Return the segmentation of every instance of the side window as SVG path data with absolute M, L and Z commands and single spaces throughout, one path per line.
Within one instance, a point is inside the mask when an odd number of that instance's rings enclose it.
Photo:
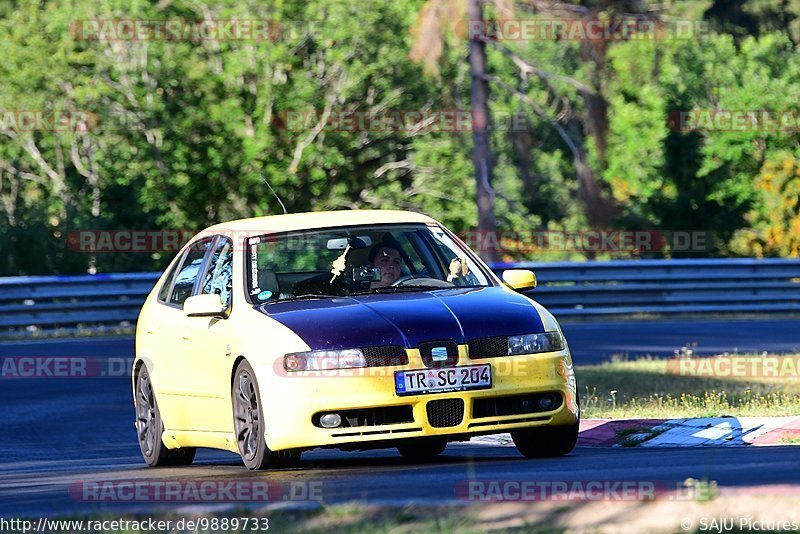
M 223 303 L 226 307 L 230 307 L 232 298 L 233 274 L 233 249 L 231 240 L 227 238 L 221 238 L 218 241 L 209 263 L 209 267 L 201 287 L 201 293 L 206 294 L 219 294 Z
M 183 261 L 180 269 L 177 274 L 172 292 L 169 299 L 169 303 L 182 306 L 185 300 L 192 295 L 193 288 L 198 277 L 206 251 L 212 243 L 212 239 L 208 238 L 197 242 L 191 246 Z
M 161 302 L 166 302 L 170 288 L 176 272 L 181 262 L 180 257 L 174 264 L 171 269 L 168 275 L 165 279 L 164 283 L 160 289 L 158 295 L 158 300 Z

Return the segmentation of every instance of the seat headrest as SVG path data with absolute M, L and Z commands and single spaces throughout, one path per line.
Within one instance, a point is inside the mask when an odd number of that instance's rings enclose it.
M 258 269 L 258 286 L 263 291 L 270 291 L 277 297 L 280 293 L 280 288 L 278 279 L 276 275 L 273 271 L 264 269 Z

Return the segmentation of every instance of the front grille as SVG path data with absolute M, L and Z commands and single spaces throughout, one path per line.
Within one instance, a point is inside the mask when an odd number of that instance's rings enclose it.
M 562 402 L 562 398 L 560 394 L 554 393 L 547 393 L 543 394 L 533 394 L 513 396 L 482 398 L 473 400 L 473 418 L 479 418 L 527 414 L 554 410 L 560 407 Z M 543 410 L 540 406 L 539 402 L 541 398 L 547 396 L 555 399 L 554 405 L 547 410 Z
M 423 362 L 427 367 L 431 368 L 451 366 L 457 363 L 458 359 L 458 347 L 454 340 L 439 340 L 420 343 L 418 347 Z M 434 352 L 441 352 L 446 350 L 447 358 L 439 361 L 434 361 Z
M 342 410 L 330 410 L 316 413 L 312 418 L 312 422 L 316 427 L 323 428 L 320 423 L 320 419 L 323 414 L 330 413 L 338 413 L 342 419 L 342 423 L 339 428 L 343 428 L 367 426 L 375 426 L 408 423 L 414 422 L 412 405 L 401 405 L 399 406 L 392 406 L 369 408 Z
M 490 358 L 508 356 L 508 336 L 495 336 L 493 337 L 488 337 L 472 339 L 468 343 L 468 350 L 470 359 Z
M 368 367 L 393 366 L 398 366 L 407 365 L 409 361 L 406 351 L 402 346 L 392 345 L 365 347 L 361 349 L 366 361 Z
M 464 412 L 464 403 L 463 399 L 444 399 L 440 400 L 429 401 L 426 406 L 428 421 L 431 426 L 435 428 L 440 428 L 459 426 L 463 420 Z

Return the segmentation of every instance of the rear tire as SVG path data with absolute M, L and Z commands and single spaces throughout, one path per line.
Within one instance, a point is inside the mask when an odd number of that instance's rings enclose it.
M 152 467 L 175 466 L 185 466 L 193 463 L 196 452 L 196 448 L 188 448 L 168 449 L 164 444 L 162 438 L 164 431 L 164 426 L 152 386 L 147 368 L 142 366 L 137 376 L 135 405 L 136 413 L 136 426 L 139 445 L 143 457 L 148 466 Z
M 447 445 L 447 441 L 440 438 L 413 438 L 405 440 L 396 446 L 398 451 L 405 459 L 417 462 L 422 462 L 431 460 L 443 452 Z
M 255 374 L 248 361 L 242 361 L 235 371 L 232 389 L 232 396 L 234 427 L 240 454 L 246 467 L 251 470 L 260 470 L 274 468 L 296 467 L 300 461 L 301 453 L 296 451 L 271 451 L 267 446 L 265 441 L 263 407 Z
M 571 452 L 576 445 L 579 432 L 579 421 L 573 425 L 565 426 L 549 426 L 524 429 L 512 431 L 511 436 L 518 451 L 527 458 L 543 458 L 563 456 Z

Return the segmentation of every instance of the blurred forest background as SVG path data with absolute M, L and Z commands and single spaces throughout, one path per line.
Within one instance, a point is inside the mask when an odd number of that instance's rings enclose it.
M 27 131 L 4 119 L 0 127 L 0 274 L 85 273 L 91 262 L 101 272 L 162 269 L 173 253 L 99 254 L 93 259 L 66 246 L 68 232 L 86 229 L 144 229 L 197 230 L 222 220 L 283 212 L 262 179 L 266 177 L 291 211 L 367 208 L 420 209 L 461 233 L 478 227 L 472 133 L 468 131 L 336 131 L 315 120 L 303 128 L 286 128 L 285 112 L 312 109 L 320 117 L 345 111 L 470 110 L 470 41 L 464 32 L 468 0 L 159 0 L 1 0 L 0 13 L 0 118 L 15 110 L 89 110 L 100 119 L 89 131 Z M 714 236 L 711 256 L 798 256 L 800 245 L 800 131 L 676 131 L 668 126 L 669 113 L 679 110 L 797 110 L 800 99 L 800 0 L 613 1 L 494 0 L 483 7 L 486 20 L 540 17 L 611 21 L 632 16 L 658 21 L 699 20 L 709 29 L 693 37 L 591 41 L 571 39 L 491 40 L 485 44 L 492 128 L 490 132 L 494 213 L 498 230 L 652 229 L 706 231 Z M 75 20 L 110 19 L 268 19 L 290 30 L 268 40 L 89 40 L 75 37 Z M 526 251 L 525 259 L 580 259 L 580 252 Z M 514 113 L 524 127 L 502 127 Z

